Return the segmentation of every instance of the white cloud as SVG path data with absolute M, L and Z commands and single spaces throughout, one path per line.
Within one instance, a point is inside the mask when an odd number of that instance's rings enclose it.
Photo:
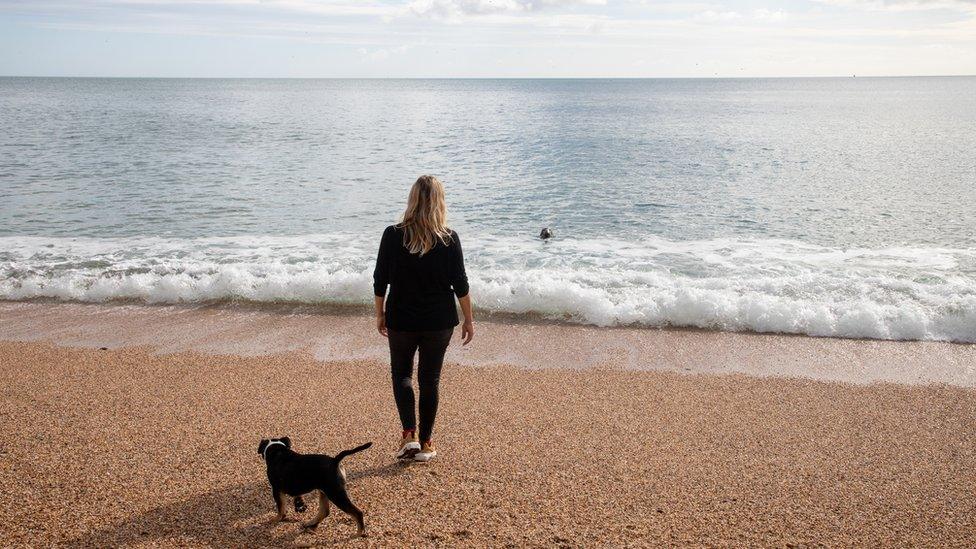
M 726 11 L 706 10 L 698 13 L 694 16 L 694 20 L 710 22 L 721 22 L 744 21 L 747 19 L 752 19 L 765 22 L 777 22 L 784 21 L 788 16 L 787 12 L 780 10 L 772 10 L 762 8 L 751 11 L 751 17 L 748 17 L 739 12 L 730 10 Z
M 884 10 L 895 11 L 921 11 L 943 9 L 970 11 L 976 11 L 976 0 L 817 0 L 821 3 L 848 8 L 858 8 L 876 11 Z
M 812 3 L 728 2 L 713 0 L 227 0 L 0 0 L 0 17 L 26 31 L 71 29 L 78 42 L 104 43 L 107 33 L 127 33 L 122 39 L 135 50 L 173 64 L 173 75 L 196 65 L 196 59 L 159 49 L 159 40 L 142 40 L 138 35 L 210 36 L 233 37 L 208 53 L 213 59 L 239 43 L 247 55 L 256 50 L 269 57 L 288 55 L 295 74 L 398 76 L 645 76 L 737 74 L 761 75 L 874 73 L 881 74 L 976 73 L 976 0 L 816 0 Z M 27 54 L 22 65 L 13 65 L 14 56 L 0 56 L 0 73 L 27 72 L 45 59 Z M 279 64 L 267 61 L 268 65 L 242 65 L 248 72 L 280 75 Z M 110 66 L 99 52 L 91 48 L 89 66 Z M 207 70 L 219 71 L 228 61 L 220 60 Z M 899 65 L 909 51 L 909 62 Z M 44 36 L 69 36 L 47 32 Z
M 371 49 L 363 48 L 358 48 L 358 53 L 365 59 L 372 62 L 377 62 L 386 60 L 393 56 L 407 52 L 411 46 L 407 45 L 402 45 L 396 47 Z
M 727 21 L 741 19 L 742 15 L 735 11 L 721 11 L 707 10 L 696 15 L 696 19 L 708 21 Z
M 470 16 L 507 14 L 523 14 L 553 8 L 562 8 L 581 5 L 602 6 L 606 4 L 606 0 L 412 0 L 407 7 L 407 11 L 415 15 L 452 21 L 458 21 Z
M 788 18 L 787 12 L 780 10 L 776 10 L 774 11 L 763 8 L 754 11 L 754 17 L 759 20 L 771 22 L 780 22 Z
M 0 11 L 25 14 L 48 13 L 66 15 L 74 13 L 115 17 L 131 14 L 184 13 L 204 13 L 210 11 L 234 12 L 259 11 L 263 13 L 294 14 L 327 17 L 368 16 L 382 16 L 395 13 L 399 10 L 398 6 L 372 0 L 165 0 L 0 0 Z

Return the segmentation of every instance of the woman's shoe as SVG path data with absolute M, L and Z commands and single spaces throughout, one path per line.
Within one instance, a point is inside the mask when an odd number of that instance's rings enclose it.
M 416 455 L 421 450 L 421 446 L 414 431 L 408 430 L 404 430 L 399 450 L 396 454 L 396 459 L 401 460 L 406 460 L 413 459 Z
M 421 450 L 414 455 L 414 460 L 420 462 L 427 462 L 431 460 L 436 457 L 437 453 L 431 440 L 423 442 Z

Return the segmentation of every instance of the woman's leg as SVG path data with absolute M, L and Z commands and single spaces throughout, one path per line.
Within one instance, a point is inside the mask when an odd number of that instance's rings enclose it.
M 453 328 L 444 330 L 424 332 L 419 343 L 418 375 L 419 387 L 419 405 L 420 419 L 419 438 L 421 442 L 430 441 L 437 411 L 439 381 L 445 353 L 453 333 Z
M 415 396 L 412 384 L 413 364 L 413 357 L 417 350 L 419 341 L 419 332 L 408 332 L 388 330 L 388 339 L 390 348 L 392 381 L 394 397 L 403 429 L 404 431 L 411 430 L 416 430 Z

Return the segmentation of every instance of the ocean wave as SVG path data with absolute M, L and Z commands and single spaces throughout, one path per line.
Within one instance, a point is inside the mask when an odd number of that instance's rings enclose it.
M 487 311 L 534 315 L 600 326 L 636 325 L 693 327 L 722 330 L 788 333 L 839 337 L 976 342 L 976 250 L 920 248 L 838 249 L 791 241 L 722 239 L 678 242 L 651 238 L 637 242 L 563 239 L 548 243 L 488 237 L 463 241 L 475 306 Z M 0 299 L 21 300 L 44 298 L 86 302 L 129 300 L 160 304 L 226 301 L 367 304 L 371 299 L 372 263 L 376 245 L 350 233 L 278 237 L 85 239 L 30 237 L 0 237 Z

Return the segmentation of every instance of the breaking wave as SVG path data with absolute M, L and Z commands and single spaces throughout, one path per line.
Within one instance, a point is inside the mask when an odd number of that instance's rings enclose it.
M 839 337 L 976 342 L 976 250 L 919 248 L 837 249 L 792 241 L 725 239 L 677 242 L 652 237 L 638 242 L 562 239 L 546 242 L 491 238 L 464 240 L 471 291 L 477 307 L 494 312 L 541 315 L 548 318 L 600 326 L 630 325 L 695 327 L 716 330 L 772 332 Z M 0 237 L 0 299 L 23 300 L 42 298 L 87 302 L 135 300 L 147 303 L 202 303 L 220 301 L 369 304 L 375 243 L 349 233 L 277 237 L 266 236 L 188 239 L 138 238 L 102 239 L 26 237 Z

